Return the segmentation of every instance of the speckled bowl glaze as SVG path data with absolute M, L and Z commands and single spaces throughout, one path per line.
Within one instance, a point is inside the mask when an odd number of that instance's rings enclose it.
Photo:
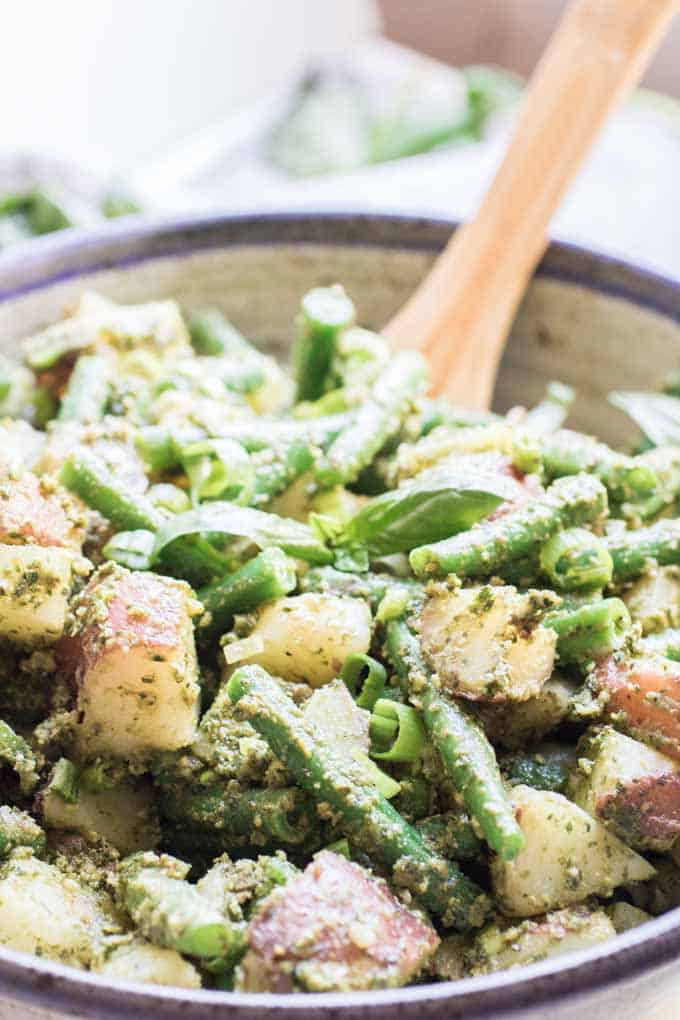
M 208 304 L 220 306 L 252 339 L 286 356 L 299 296 L 310 286 L 341 280 L 355 299 L 362 323 L 379 327 L 406 298 L 450 234 L 453 224 L 401 217 L 297 215 L 245 215 L 192 221 L 117 225 L 97 235 L 64 234 L 0 256 L 0 348 L 11 352 L 22 335 L 53 320 L 83 289 L 92 288 L 125 302 L 176 295 L 187 311 Z M 97 977 L 13 952 L 0 950 L 0 1020 L 60 1020 L 71 1017 L 105 1020 L 215 1020 L 219 1017 L 234 1020 L 480 1020 L 677 1020 L 680 1016 L 680 908 L 606 944 L 578 954 L 487 977 L 380 992 L 305 996 L 263 996 L 191 991 L 131 984 L 112 985 Z M 613 388 L 653 386 L 666 372 L 680 368 L 680 285 L 643 270 L 563 245 L 551 246 L 520 310 L 501 368 L 496 397 L 498 409 L 537 400 L 547 379 L 559 378 L 576 386 L 580 396 L 573 424 L 615 443 L 625 442 L 629 427 L 623 417 L 605 404 L 604 395 Z

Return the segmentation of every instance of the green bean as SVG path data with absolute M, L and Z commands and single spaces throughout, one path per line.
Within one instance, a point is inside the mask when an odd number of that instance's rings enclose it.
M 255 473 L 253 496 L 251 501 L 254 506 L 263 506 L 286 490 L 296 479 L 300 477 L 312 467 L 315 457 L 314 448 L 305 439 L 294 439 L 289 442 L 252 455 Z
M 560 430 L 542 437 L 541 449 L 543 465 L 548 478 L 553 479 L 587 472 L 595 474 L 606 487 L 613 500 L 620 502 L 639 499 L 653 492 L 657 484 L 657 476 L 651 467 L 635 458 L 618 453 L 590 437 L 568 430 Z
M 191 505 L 190 499 L 186 491 L 178 486 L 171 483 L 158 483 L 153 485 L 148 489 L 146 494 L 147 498 L 156 507 L 162 510 L 166 510 L 172 513 L 180 513 L 190 509 Z
M 297 401 L 316 400 L 324 391 L 339 333 L 353 324 L 355 313 L 354 305 L 339 285 L 329 287 L 312 289 L 302 299 L 298 326 L 299 330 L 293 356 L 297 386 Z
M 215 830 L 229 836 L 247 836 L 255 844 L 275 844 L 296 845 L 305 842 L 316 827 L 316 819 L 313 807 L 302 792 L 295 788 L 238 788 L 233 784 L 199 782 L 195 783 L 173 780 L 158 785 L 160 812 L 172 822 L 185 824 L 188 828 Z
M 288 594 L 296 587 L 297 580 L 294 564 L 280 549 L 273 547 L 264 550 L 233 573 L 213 585 L 199 589 L 197 595 L 204 607 L 205 615 L 199 623 L 197 635 L 201 640 L 210 639 L 226 631 L 232 626 L 234 614 L 248 612 L 267 602 Z
M 104 415 L 110 391 L 110 374 L 111 368 L 109 360 L 102 356 L 92 355 L 79 357 L 71 374 L 66 391 L 62 399 L 57 418 L 63 422 L 71 422 L 92 423 L 100 420 Z
M 469 817 L 463 811 L 450 811 L 445 813 L 424 818 L 415 824 L 422 837 L 432 849 L 443 857 L 459 860 L 475 860 L 481 857 L 482 845 L 475 833 Z
M 416 831 L 404 820 L 378 791 L 367 786 L 354 764 L 328 745 L 305 720 L 302 713 L 267 673 L 258 667 L 243 667 L 234 673 L 227 684 L 231 700 L 239 705 L 241 713 L 267 741 L 276 755 L 284 761 L 298 784 L 319 802 L 331 807 L 350 842 L 391 869 L 394 881 L 412 889 L 429 909 L 442 916 L 444 924 L 451 924 L 463 930 L 481 924 L 489 907 L 485 895 L 450 862 L 446 862 L 428 849 Z
M 419 641 L 404 618 L 389 622 L 386 629 L 385 651 L 400 679 L 415 700 L 422 701 L 424 723 L 431 741 L 439 751 L 445 768 L 452 779 L 468 811 L 478 822 L 489 845 L 506 860 L 515 858 L 523 846 L 523 836 L 505 792 L 493 749 L 480 727 L 463 707 L 441 695 L 422 656 Z
M 524 424 L 534 430 L 544 433 L 551 433 L 561 428 L 575 399 L 575 393 L 572 388 L 558 381 L 551 381 L 547 386 L 545 396 L 541 402 L 527 413 Z
M 237 356 L 252 355 L 260 357 L 259 353 L 218 309 L 207 309 L 193 315 L 188 323 L 192 343 L 198 355 L 221 356 Z
M 43 856 L 46 846 L 46 837 L 44 832 L 29 813 L 3 804 L 0 808 L 0 858 L 6 858 L 17 847 L 29 847 L 36 856 Z
M 631 624 L 630 615 L 624 603 L 619 598 L 608 598 L 570 608 L 561 609 L 547 614 L 543 621 L 544 625 L 555 630 L 558 636 L 557 651 L 561 664 L 573 663 L 580 664 L 605 657 L 621 646 L 624 637 Z
M 238 958 L 246 950 L 245 925 L 231 922 L 191 885 L 181 877 L 173 877 L 186 871 L 175 866 L 173 859 L 148 853 L 139 853 L 125 859 L 119 869 L 119 895 L 121 902 L 142 934 L 156 945 L 176 950 L 201 959 L 221 958 L 226 961 Z
M 517 510 L 493 521 L 481 523 L 470 531 L 432 545 L 424 545 L 413 550 L 409 558 L 413 569 L 419 577 L 444 576 L 453 572 L 461 578 L 502 575 L 505 566 L 519 560 L 525 560 L 538 551 L 540 545 L 560 529 L 594 521 L 603 516 L 607 509 L 607 496 L 605 487 L 595 478 L 585 473 L 555 481 L 545 494 Z
M 618 582 L 630 580 L 644 573 L 654 562 L 662 566 L 680 564 L 680 519 L 665 519 L 647 527 L 614 535 L 605 540 L 613 561 L 614 581 Z
M 581 528 L 572 528 L 559 532 L 551 537 L 540 549 L 540 561 L 542 569 L 558 590 L 569 591 L 584 589 L 600 589 L 605 587 L 611 582 L 613 574 L 613 564 L 611 556 L 603 541 L 588 530 Z
M 301 578 L 300 587 L 301 592 L 327 592 L 333 594 L 361 598 L 369 603 L 374 613 L 388 592 L 409 593 L 420 590 L 420 586 L 411 579 L 396 578 L 389 574 L 373 573 L 359 574 L 341 571 L 329 566 L 312 568 Z
M 96 510 L 123 531 L 141 530 L 154 533 L 162 530 L 168 517 L 142 494 L 129 492 L 112 478 L 111 473 L 100 458 L 86 450 L 81 450 L 67 457 L 58 476 L 63 485 L 76 494 L 89 506 Z M 196 584 L 201 584 L 223 575 L 228 568 L 228 560 L 202 538 L 198 537 L 195 541 L 181 542 L 172 549 L 164 549 L 163 564 L 171 572 Z M 178 515 L 173 519 L 177 520 L 186 515 Z
M 353 421 L 331 444 L 316 468 L 315 475 L 321 486 L 328 487 L 354 481 L 390 438 L 397 433 L 411 404 L 423 387 L 426 374 L 425 361 L 417 351 L 402 351 L 395 356 L 375 384 L 370 398 L 360 406 Z

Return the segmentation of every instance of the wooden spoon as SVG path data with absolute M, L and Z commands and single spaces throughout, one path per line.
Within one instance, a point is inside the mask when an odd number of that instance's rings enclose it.
M 547 230 L 553 214 L 613 107 L 639 79 L 680 4 L 680 0 L 573 0 L 558 26 L 531 79 L 511 144 L 475 218 L 458 230 L 423 282 L 384 330 L 394 349 L 418 346 L 429 359 L 435 394 L 445 394 L 460 406 L 483 409 L 489 407 L 503 346 L 525 288 L 547 245 Z

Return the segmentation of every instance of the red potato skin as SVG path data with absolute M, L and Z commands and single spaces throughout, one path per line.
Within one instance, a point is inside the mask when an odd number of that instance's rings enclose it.
M 610 696 L 605 710 L 611 719 L 623 718 L 627 729 L 632 735 L 642 740 L 676 760 L 680 760 L 680 669 L 669 660 L 667 672 L 657 671 L 644 662 L 626 661 L 617 661 L 615 656 L 611 656 L 599 665 L 594 675 L 596 686 Z
M 596 815 L 603 820 L 611 820 L 622 832 L 634 834 L 639 841 L 652 840 L 671 841 L 680 834 L 680 774 L 670 773 L 642 778 L 627 786 L 621 792 L 600 798 L 596 806 Z
M 70 518 L 60 497 L 46 489 L 40 479 L 30 472 L 24 472 L 18 480 L 5 476 L 0 479 L 0 544 L 33 544 L 45 547 L 79 547 L 82 542 L 82 536 Z
M 181 641 L 186 619 L 186 594 L 180 585 L 153 574 L 138 572 L 117 577 L 111 595 L 107 590 L 105 596 L 106 618 L 89 625 L 73 637 L 62 642 L 62 661 L 70 661 L 75 664 L 76 679 L 82 678 L 106 653 L 114 648 L 126 650 L 142 647 L 150 655 L 167 656 Z M 84 593 L 84 599 L 92 598 L 99 591 L 109 589 L 111 582 L 107 577 L 90 582 Z
M 322 851 L 302 874 L 269 896 L 249 927 L 250 951 L 245 962 L 246 985 L 251 989 L 256 982 L 259 990 L 288 991 L 301 987 L 311 990 L 356 990 L 405 984 L 423 965 L 437 949 L 439 938 L 432 928 L 400 904 L 383 881 L 372 877 L 361 867 L 332 852 Z M 313 984 L 312 968 L 323 974 L 324 987 Z

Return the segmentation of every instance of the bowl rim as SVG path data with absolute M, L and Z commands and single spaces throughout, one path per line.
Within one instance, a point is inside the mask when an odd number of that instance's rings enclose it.
M 526 967 L 458 981 L 367 992 L 280 995 L 192 990 L 122 981 L 114 983 L 101 976 L 0 947 L 0 992 L 12 999 L 67 1010 L 80 1009 L 76 1015 L 116 1020 L 130 1017 L 133 1007 L 151 1018 L 175 1017 L 190 1008 L 196 1020 L 216 1017 L 228 1007 L 235 1019 L 250 1020 L 287 1011 L 312 1016 L 355 1014 L 375 1018 L 393 1016 L 396 1007 L 416 1009 L 425 1016 L 463 1016 L 501 1020 L 513 1011 L 577 998 L 663 968 L 680 956 L 680 907 L 619 937 L 612 949 L 608 943 Z M 440 249 L 458 223 L 444 218 L 392 213 L 319 212 L 298 210 L 287 212 L 255 212 L 146 219 L 128 218 L 93 231 L 73 230 L 41 238 L 0 254 L 0 305 L 65 280 L 163 258 L 187 256 L 210 248 L 297 245 L 356 246 L 433 252 Z M 649 308 L 680 323 L 680 282 L 653 269 L 567 243 L 552 242 L 536 275 L 560 280 Z

